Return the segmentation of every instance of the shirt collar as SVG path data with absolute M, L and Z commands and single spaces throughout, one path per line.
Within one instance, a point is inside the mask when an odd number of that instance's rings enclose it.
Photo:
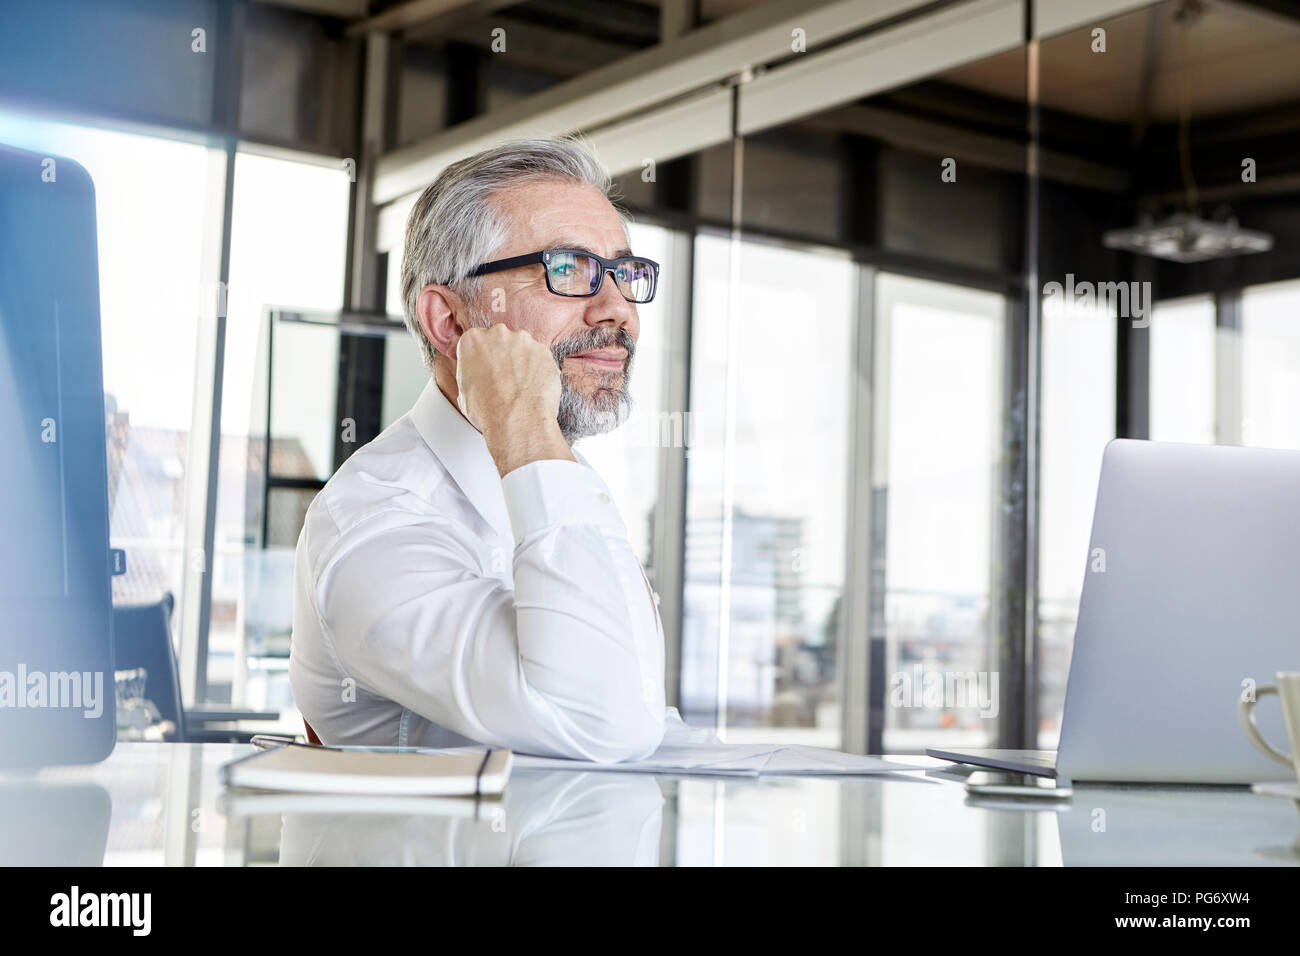
M 513 539 L 513 533 L 501 486 L 501 478 L 482 434 L 470 423 L 441 391 L 432 377 L 424 388 L 411 410 L 412 420 L 421 436 L 451 475 L 460 489 L 483 518 L 506 539 Z M 575 459 L 587 468 L 591 466 L 577 449 L 572 449 Z

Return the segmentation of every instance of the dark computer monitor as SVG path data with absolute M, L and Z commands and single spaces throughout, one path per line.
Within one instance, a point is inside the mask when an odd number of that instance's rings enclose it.
M 105 435 L 94 184 L 86 170 L 72 159 L 0 145 L 0 768 L 94 762 L 110 754 L 116 736 Z

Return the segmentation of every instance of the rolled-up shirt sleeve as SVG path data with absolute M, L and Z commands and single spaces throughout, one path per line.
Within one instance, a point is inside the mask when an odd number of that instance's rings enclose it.
M 513 589 L 484 565 L 467 528 L 456 521 L 428 514 L 387 512 L 344 533 L 317 573 L 316 597 L 324 631 L 342 667 L 363 686 L 444 727 L 484 743 L 523 752 L 607 762 L 645 758 L 659 746 L 664 732 L 663 631 L 647 580 L 604 483 L 587 466 L 568 460 L 541 460 L 506 474 L 501 484 L 514 535 Z

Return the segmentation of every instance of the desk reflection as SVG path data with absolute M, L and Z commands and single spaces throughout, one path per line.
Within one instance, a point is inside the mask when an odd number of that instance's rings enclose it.
M 51 784 L 33 778 L 28 780 L 0 778 L 0 866 L 61 866 L 98 867 L 103 865 L 113 804 L 109 792 L 96 783 Z
M 602 771 L 515 770 L 502 798 L 475 803 L 455 798 L 360 798 L 227 790 L 219 782 L 220 765 L 253 752 L 247 745 L 126 742 L 100 764 L 0 775 L 0 863 L 111 866 L 409 865 L 826 866 L 995 866 L 1300 865 L 1300 803 L 1239 788 L 1077 786 L 1065 806 L 1021 802 L 999 807 L 969 797 L 963 775 L 948 767 L 919 776 L 722 778 L 693 775 L 648 775 Z
M 283 812 L 279 864 L 292 866 L 657 866 L 664 801 L 660 787 L 651 776 L 618 773 L 549 771 L 515 771 L 502 800 L 480 802 L 478 818 L 419 812 L 383 813 L 383 805 L 359 798 L 355 808 L 342 812 Z

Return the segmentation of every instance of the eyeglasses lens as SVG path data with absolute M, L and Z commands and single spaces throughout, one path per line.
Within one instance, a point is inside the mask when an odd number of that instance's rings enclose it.
M 592 294 L 601 282 L 602 267 L 599 261 L 589 256 L 567 252 L 555 254 L 550 260 L 548 268 L 551 288 L 556 292 L 563 295 L 584 296 Z M 616 266 L 614 272 L 617 284 L 624 297 L 636 302 L 648 302 L 654 292 L 655 278 L 653 266 L 642 260 L 626 260 Z

